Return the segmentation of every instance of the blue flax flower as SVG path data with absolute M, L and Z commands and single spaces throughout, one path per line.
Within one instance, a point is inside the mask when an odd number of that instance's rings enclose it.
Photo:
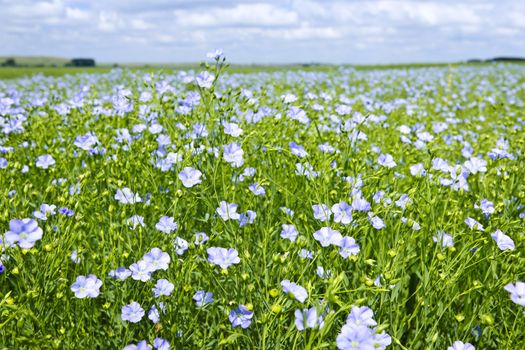
M 210 292 L 206 292 L 203 290 L 198 290 L 193 296 L 193 300 L 195 300 L 197 305 L 197 306 L 202 307 L 208 304 L 210 304 L 214 302 L 213 295 L 214 294 Z
M 136 302 L 134 301 L 128 305 L 123 306 L 121 310 L 122 312 L 122 320 L 127 321 L 134 323 L 136 323 L 140 321 L 144 315 L 145 313 L 144 309 Z
M 202 174 L 199 170 L 189 167 L 185 167 L 178 175 L 178 177 L 186 188 L 190 188 L 196 185 L 201 183 L 201 178 Z
M 38 223 L 32 219 L 26 218 L 20 220 L 16 219 L 10 220 L 9 225 L 9 230 L 5 234 L 5 240 L 7 244 L 12 245 L 16 243 L 22 248 L 27 249 L 34 247 L 35 242 L 41 239 L 43 233 L 42 229 L 38 227 Z
M 185 239 L 178 237 L 176 237 L 174 241 L 174 246 L 176 254 L 181 255 L 183 255 L 185 251 L 189 248 L 189 244 L 188 243 Z
M 238 205 L 234 203 L 229 203 L 225 201 L 221 201 L 218 208 L 216 209 L 216 213 L 225 221 L 232 219 L 233 220 L 238 220 L 240 219 L 240 215 L 237 211 Z
M 232 310 L 229 315 L 229 319 L 233 327 L 234 328 L 239 326 L 244 329 L 248 328 L 250 326 L 254 314 L 253 311 L 248 310 L 244 305 L 239 305 L 236 309 Z
M 374 331 L 369 328 L 365 326 L 354 327 L 348 324 L 343 326 L 341 331 L 337 337 L 336 342 L 338 349 L 345 350 L 376 350 L 374 343 Z
M 340 232 L 329 227 L 322 227 L 322 228 L 314 233 L 313 236 L 321 245 L 323 247 L 327 247 L 331 245 L 340 246 L 343 238 Z
M 170 343 L 165 339 L 159 338 L 155 338 L 153 343 L 153 347 L 158 350 L 169 350 L 170 348 Z
M 149 265 L 151 273 L 157 270 L 167 270 L 171 259 L 168 253 L 163 252 L 160 248 L 153 248 L 143 256 L 143 260 Z
M 302 303 L 308 298 L 308 294 L 305 288 L 297 284 L 286 279 L 281 282 L 281 284 L 283 291 L 284 292 L 290 295 L 297 300 Z
M 39 168 L 46 169 L 52 166 L 56 163 L 52 156 L 48 154 L 37 157 L 36 166 Z
M 244 152 L 240 145 L 237 144 L 233 142 L 231 143 L 223 146 L 223 151 L 224 149 L 223 156 L 224 160 L 229 163 L 232 167 L 236 168 L 241 167 L 244 163 L 243 157 L 244 153 Z
M 234 264 L 238 264 L 240 261 L 237 250 L 230 248 L 229 249 L 218 247 L 212 247 L 207 249 L 208 257 L 208 261 L 213 264 L 218 265 L 223 269 L 227 268 Z
M 301 331 L 307 328 L 315 328 L 318 324 L 319 319 L 316 307 L 313 307 L 309 309 L 296 309 L 294 314 L 295 316 L 295 324 L 297 329 Z
M 458 340 L 453 343 L 452 346 L 448 347 L 447 350 L 475 350 L 475 348 L 472 344 L 468 343 L 463 343 L 463 342 Z
M 96 298 L 100 293 L 99 289 L 102 285 L 102 281 L 92 274 L 91 274 L 86 277 L 84 276 L 78 276 L 75 282 L 71 285 L 71 289 L 75 294 L 75 298 L 85 298 L 87 297 L 92 298 Z
M 146 340 L 143 340 L 136 344 L 130 344 L 124 347 L 123 350 L 151 350 L 151 347 L 148 345 Z
M 177 230 L 178 226 L 177 222 L 175 222 L 173 217 L 163 216 L 159 219 L 159 221 L 155 226 L 156 229 L 169 235 L 172 231 Z
M 504 289 L 510 293 L 511 300 L 515 303 L 521 306 L 525 306 L 525 283 L 519 281 L 514 284 L 510 283 L 506 285 L 505 285 Z
M 293 242 L 295 242 L 296 239 L 299 234 L 299 233 L 294 225 L 288 224 L 283 224 L 282 227 L 282 232 L 281 230 L 280 236 L 284 239 L 288 239 Z
M 174 284 L 165 279 L 159 279 L 156 283 L 155 287 L 151 289 L 154 291 L 154 296 L 157 297 L 164 295 L 165 296 L 170 296 L 174 289 Z
M 511 237 L 510 237 L 502 232 L 502 231 L 498 229 L 493 233 L 491 235 L 500 250 L 504 251 L 505 250 L 514 250 L 515 246 L 514 242 Z

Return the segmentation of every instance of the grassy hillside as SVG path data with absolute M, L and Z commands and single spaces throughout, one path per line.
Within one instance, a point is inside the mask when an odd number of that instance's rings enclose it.
M 77 74 L 85 72 L 90 73 L 102 73 L 107 72 L 114 68 L 116 64 L 106 63 L 99 64 L 95 67 L 64 67 L 64 64 L 70 61 L 64 58 L 42 57 L 15 57 L 17 64 L 24 65 L 21 67 L 0 67 L 0 79 L 12 79 L 27 76 L 33 76 L 39 74 L 47 76 L 60 76 L 68 74 Z M 316 71 L 332 71 L 337 69 L 341 66 L 333 65 L 318 65 L 296 64 L 283 65 L 261 64 L 253 64 L 249 65 L 233 64 L 228 71 L 236 73 L 269 72 L 286 70 L 293 71 L 299 70 Z M 480 66 L 488 66 L 502 63 L 485 62 L 479 63 L 466 63 L 458 62 L 456 63 L 424 63 L 402 64 L 370 65 L 351 65 L 354 69 L 359 70 L 382 69 L 401 69 L 443 67 Z M 117 65 L 120 67 L 132 70 L 142 70 L 148 72 L 153 72 L 173 70 L 177 70 L 202 69 L 198 63 L 163 63 L 150 64 L 144 63 L 128 63 Z M 0 56 L 0 63 L 6 60 L 7 56 Z M 515 62 L 511 64 L 522 64 L 524 63 Z
M 4 63 L 7 59 L 12 58 L 14 59 L 17 65 L 30 66 L 62 66 L 67 63 L 70 62 L 70 58 L 57 57 L 35 56 L 0 56 L 0 63 Z

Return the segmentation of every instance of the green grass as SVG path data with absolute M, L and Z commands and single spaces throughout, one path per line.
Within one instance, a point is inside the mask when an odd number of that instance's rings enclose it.
M 59 76 L 83 73 L 105 73 L 110 71 L 112 69 L 109 67 L 96 67 L 92 68 L 74 67 L 5 67 L 0 67 L 0 79 L 13 79 L 23 77 L 29 77 L 40 74 L 46 76 Z
M 50 67 L 48 63 L 43 67 L 37 67 L 30 64 L 30 66 L 20 67 L 0 67 L 0 79 L 13 79 L 21 77 L 30 77 L 35 75 L 54 76 L 59 76 L 83 73 L 105 73 L 115 68 L 115 65 L 109 64 L 102 64 L 95 67 L 63 67 L 63 63 L 56 67 Z M 336 71 L 340 66 L 330 65 L 255 65 L 232 65 L 229 71 L 233 73 L 272 72 L 295 71 L 299 70 L 304 71 Z M 468 67 L 480 67 L 497 65 L 494 63 L 421 63 L 419 64 L 397 64 L 375 65 L 348 65 L 348 67 L 352 67 L 357 70 L 372 70 L 425 68 Z M 119 65 L 120 68 L 135 71 L 157 72 L 161 70 L 168 72 L 191 69 L 199 69 L 199 64 L 186 63 L 188 64 L 127 64 Z
M 33 248 L 5 247 L 2 259 L 6 269 L 0 276 L 0 349 L 116 349 L 145 340 L 151 344 L 156 337 L 168 339 L 174 349 L 333 349 L 354 305 L 372 308 L 379 332 L 384 330 L 392 337 L 390 349 L 445 349 L 458 340 L 473 344 L 478 349 L 520 349 L 525 347 L 523 307 L 512 302 L 504 286 L 525 279 L 523 204 L 525 167 L 523 152 L 524 89 L 525 71 L 519 66 L 448 66 L 434 69 L 342 70 L 335 66 L 314 69 L 234 68 L 225 74 L 221 65 L 207 68 L 218 78 L 209 89 L 185 83 L 170 71 L 154 74 L 152 81 L 143 81 L 143 70 L 104 71 L 110 68 L 48 70 L 58 77 L 30 82 L 15 79 L 0 83 L 0 111 L 7 120 L 19 119 L 24 129 L 3 134 L 0 145 L 14 150 L 0 154 L 8 163 L 0 172 L 0 228 L 7 233 L 11 219 L 31 218 L 44 202 L 75 211 L 73 218 L 57 213 L 37 222 L 44 232 Z M 169 254 L 171 260 L 168 269 L 155 271 L 147 282 L 109 278 L 109 271 L 138 262 L 154 246 Z M 352 204 L 359 194 L 372 205 L 369 211 L 353 210 L 351 224 L 315 219 L 312 205 Z M 354 239 L 361 249 L 357 254 L 343 258 L 338 246 L 323 247 L 313 234 L 326 226 Z M 71 288 L 78 276 L 96 275 L 103 283 L 96 298 L 76 298 Z M 484 159 L 487 168 L 465 176 L 468 189 L 442 185 L 440 179 L 454 179 L 473 156 Z M 224 269 L 207 261 L 209 247 L 236 248 L 240 262 Z M 257 212 L 253 223 L 242 226 L 235 220 L 223 220 L 216 211 L 222 201 L 238 204 L 237 213 Z M 324 324 L 300 332 L 295 325 L 295 311 L 315 307 L 323 317 Z M 248 328 L 232 327 L 227 315 L 241 304 L 255 313 Z M 136 300 L 147 312 L 139 323 L 122 321 L 122 307 Z M 185 188 L 178 174 L 187 166 L 203 172 L 200 184 Z M 303 302 L 284 292 L 280 282 L 287 279 L 305 288 L 309 297 Z M 501 251 L 490 235 L 499 228 L 515 241 L 515 250 Z M 227 161 L 224 145 L 236 143 L 243 149 L 243 165 L 235 166 Z M 133 107 L 126 113 L 115 113 L 114 96 L 125 87 Z M 128 188 L 144 200 L 134 204 L 120 204 L 115 198 L 118 189 Z M 155 298 L 152 289 L 161 277 L 174 284 L 172 295 Z M 161 216 L 174 217 L 179 229 L 168 235 L 155 228 Z M 91 152 L 74 145 L 79 135 L 95 134 L 99 142 Z M 214 303 L 199 309 L 192 298 L 199 289 L 214 293 Z M 294 224 L 300 234 L 294 242 L 280 237 L 283 224 Z M 146 317 L 149 309 L 163 301 L 166 309 L 155 324 Z M 244 131 L 238 138 L 224 133 L 224 121 L 235 122 Z M 454 247 L 444 247 L 433 239 L 441 230 L 452 235 Z M 491 159 L 487 153 L 504 144 L 511 158 Z M 49 153 L 57 163 L 45 169 L 35 166 L 38 158 Z M 485 198 L 494 203 L 494 212 L 486 216 L 476 207 Z M 189 248 L 180 256 L 174 249 L 174 237 L 186 239 Z M 379 154 L 390 154 L 396 163 L 392 169 L 378 164 Z M 161 132 L 132 130 L 137 124 L 162 125 Z M 437 156 L 453 167 L 444 172 L 431 167 Z M 255 182 L 265 188 L 265 196 L 256 196 L 248 187 Z M 469 228 L 465 221 L 469 217 L 482 223 L 484 231 Z M 197 232 L 205 232 L 210 240 L 201 246 L 194 243 Z M 197 122 L 207 127 L 205 138 L 192 133 Z M 133 228 L 128 219 L 141 215 L 146 225 Z M 427 174 L 412 176 L 412 165 L 423 164 Z M 289 143 L 302 145 L 307 155 L 294 154 Z M 385 228 L 374 228 L 370 217 L 382 218 Z M 176 158 L 181 159 L 162 170 L 159 161 Z M 293 118 L 301 109 L 310 122 L 303 123 Z M 161 81 L 166 81 L 173 89 L 160 96 Z M 331 144 L 335 152 L 321 153 L 321 144 Z M 403 124 L 411 128 L 404 143 L 401 138 Z M 312 260 L 299 257 L 304 248 L 312 253 Z M 410 198 L 405 207 L 398 201 L 404 193 Z M 169 144 L 160 147 L 161 135 L 169 136 Z M 287 93 L 297 97 L 296 101 L 282 102 Z M 143 92 L 151 93 L 150 101 L 139 100 Z M 78 264 L 70 258 L 73 251 L 78 252 Z M 257 171 L 251 176 L 244 171 L 251 166 Z M 330 272 L 321 278 L 319 266 Z M 426 130 L 433 140 L 416 142 L 425 138 Z M 283 207 L 294 211 L 293 216 L 285 214 Z M 81 71 L 97 74 L 73 75 Z

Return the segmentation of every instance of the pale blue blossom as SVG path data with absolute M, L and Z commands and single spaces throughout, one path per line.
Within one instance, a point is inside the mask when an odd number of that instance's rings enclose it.
M 471 174 L 477 174 L 478 172 L 483 173 L 487 171 L 487 162 L 480 158 L 474 157 L 467 161 L 463 164 L 464 168 L 468 170 Z
M 343 258 L 347 258 L 352 255 L 356 255 L 360 252 L 360 247 L 356 242 L 354 238 L 348 236 L 344 236 L 341 241 L 340 245 L 340 249 L 339 253 Z
M 168 234 L 178 229 L 178 225 L 177 222 L 175 222 L 173 217 L 163 216 L 159 219 L 159 222 L 155 225 L 156 229 L 167 234 Z
M 52 166 L 56 163 L 54 159 L 51 155 L 47 154 L 38 157 L 36 163 L 36 167 L 44 169 L 46 169 Z
M 475 348 L 472 344 L 468 343 L 463 343 L 463 342 L 458 340 L 453 343 L 452 346 L 448 347 L 447 350 L 475 350 Z
M 184 239 L 180 237 L 176 237 L 174 241 L 174 245 L 175 253 L 178 255 L 183 255 L 185 251 L 189 248 L 189 243 Z
M 506 285 L 505 285 L 504 289 L 510 293 L 511 300 L 515 303 L 521 306 L 525 306 L 525 283 L 520 281 L 519 281 L 514 284 L 510 283 Z
M 511 251 L 515 249 L 515 245 L 513 240 L 512 239 L 512 238 L 505 234 L 500 230 L 499 229 L 492 233 L 491 235 L 500 250 L 511 250 Z
M 410 166 L 410 172 L 412 176 L 424 176 L 426 175 L 426 171 L 423 164 L 421 163 L 420 163 Z
M 151 272 L 159 270 L 167 270 L 169 266 L 171 259 L 168 253 L 164 252 L 158 248 L 153 248 L 143 256 L 143 260 L 148 264 Z
M 433 241 L 437 243 L 441 244 L 442 247 L 453 247 L 454 245 L 453 237 L 449 234 L 443 231 L 438 231 L 436 235 L 433 236 Z
M 195 234 L 195 239 L 194 244 L 197 245 L 201 245 L 207 242 L 209 239 L 208 235 L 204 232 L 199 232 Z
M 230 220 L 239 220 L 240 216 L 240 215 L 237 211 L 238 205 L 234 203 L 229 203 L 225 201 L 220 201 L 219 206 L 216 210 L 217 214 L 225 221 Z
M 121 189 L 117 189 L 116 193 L 114 198 L 122 204 L 132 204 L 137 203 L 142 201 L 141 197 L 137 194 L 133 193 L 129 188 L 126 187 Z
M 286 279 L 281 282 L 281 287 L 282 285 L 283 292 L 288 294 L 297 300 L 302 303 L 308 298 L 308 294 L 305 288 L 299 285 L 298 285 L 294 282 L 290 282 L 290 280 Z
M 233 137 L 238 137 L 243 134 L 243 129 L 242 129 L 235 123 L 231 123 L 224 121 L 222 124 L 224 129 L 224 133 Z
M 472 230 L 484 231 L 484 229 L 483 225 L 476 220 L 468 216 L 466 220 L 465 218 L 465 222 L 469 227 Z
M 178 177 L 186 188 L 190 188 L 196 185 L 201 183 L 201 178 L 202 174 L 199 170 L 189 167 L 185 167 L 178 175 Z
M 304 330 L 307 328 L 315 328 L 318 324 L 319 320 L 317 311 L 318 310 L 314 307 L 307 309 L 296 309 L 294 314 L 295 316 L 295 322 L 296 328 L 300 331 Z
M 218 247 L 211 247 L 207 249 L 208 257 L 208 261 L 213 264 L 220 266 L 223 270 L 231 266 L 231 265 L 240 263 L 240 258 L 239 258 L 237 250 L 230 248 L 229 249 Z
M 291 152 L 295 155 L 301 158 L 307 157 L 308 155 L 303 146 L 295 143 L 296 142 L 290 142 L 289 145 Z
M 383 220 L 379 217 L 370 213 L 369 213 L 368 217 L 371 224 L 374 228 L 379 230 L 385 228 L 386 226 Z
M 130 264 L 129 270 L 131 271 L 132 275 L 131 274 L 132 279 L 137 280 L 141 280 L 139 281 L 145 282 L 151 279 L 152 267 L 147 262 L 143 260 L 139 260 L 139 261 L 131 265 Z
M 327 247 L 331 245 L 340 246 L 343 238 L 340 232 L 329 227 L 322 227 L 322 228 L 314 233 L 313 236 L 321 245 L 323 247 Z
M 229 163 L 232 167 L 236 168 L 240 167 L 244 164 L 244 160 L 243 158 L 244 152 L 240 145 L 237 144 L 233 142 L 231 143 L 223 146 L 223 157 L 225 161 Z
M 85 298 L 87 297 L 92 298 L 96 298 L 100 293 L 100 288 L 102 285 L 102 281 L 92 274 L 91 274 L 86 277 L 84 276 L 78 276 L 75 282 L 71 285 L 71 289 L 75 294 L 75 298 Z
M 212 85 L 215 79 L 215 76 L 214 76 L 207 71 L 202 71 L 204 72 L 200 72 L 196 77 L 195 80 L 198 86 L 202 88 L 207 89 L 211 88 Z
M 397 165 L 393 158 L 390 154 L 382 154 L 378 157 L 377 161 L 379 165 L 389 168 L 392 168 L 396 166 Z
M 43 234 L 43 230 L 39 227 L 37 222 L 32 219 L 26 218 L 21 220 L 15 219 L 10 220 L 9 225 L 9 230 L 4 234 L 5 241 L 8 245 L 12 245 L 17 244 L 20 248 L 27 249 L 31 248 L 35 245 L 36 241 L 41 240 Z
M 331 208 L 324 204 L 319 204 L 317 205 L 313 205 L 312 208 L 314 212 L 314 218 L 322 222 L 329 221 L 332 213 Z
M 135 229 L 139 226 L 141 227 L 145 227 L 144 218 L 143 216 L 138 215 L 134 215 L 128 219 L 127 222 L 127 223 L 130 227 L 130 228 L 134 230 Z
M 165 279 L 158 279 L 156 283 L 154 288 L 152 288 L 155 297 L 164 296 L 170 296 L 174 289 L 174 284 Z
M 206 292 L 203 290 L 199 290 L 193 295 L 193 299 L 196 302 L 197 306 L 202 307 L 206 305 L 211 304 L 214 302 L 213 295 L 214 294 L 210 292 Z
M 282 230 L 280 234 L 281 237 L 285 239 L 289 239 L 290 241 L 295 242 L 296 239 L 299 234 L 299 233 L 294 225 L 290 224 L 283 224 L 282 226 Z
M 249 327 L 252 321 L 252 319 L 254 315 L 253 311 L 248 310 L 244 305 L 240 305 L 236 309 L 231 311 L 229 315 L 229 319 L 231 323 L 233 328 L 240 326 L 241 328 L 245 329 Z
M 254 184 L 249 185 L 249 190 L 255 195 L 260 196 L 264 196 L 266 193 L 266 191 L 264 187 L 257 183 L 252 183 Z
M 348 204 L 345 202 L 339 202 L 341 203 L 334 204 L 331 209 L 331 210 L 334 215 L 334 222 L 344 224 L 342 225 L 347 225 L 351 223 L 352 221 L 352 207 Z
M 136 323 L 140 321 L 144 315 L 145 313 L 144 309 L 136 302 L 134 301 L 128 305 L 123 306 L 121 312 L 122 310 L 122 320 L 132 322 L 132 323 Z

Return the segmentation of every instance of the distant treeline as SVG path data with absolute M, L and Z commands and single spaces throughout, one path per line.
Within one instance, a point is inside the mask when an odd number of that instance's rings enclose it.
M 36 68 L 51 67 L 95 67 L 96 63 L 94 59 L 90 58 L 75 58 L 70 60 L 62 58 L 36 57 L 0 57 L 0 67 L 32 67 Z M 286 67 L 293 68 L 306 68 L 304 69 L 325 67 L 333 65 L 313 62 L 308 63 L 282 64 L 281 65 L 263 64 L 239 65 L 232 65 L 232 67 L 250 68 L 257 69 L 261 68 L 266 69 L 271 69 L 276 66 L 282 68 Z M 503 56 L 487 59 L 469 59 L 462 63 L 483 63 L 506 62 L 525 62 L 525 57 L 516 57 Z M 378 67 L 397 67 L 426 66 L 428 65 L 433 66 L 437 64 L 427 64 L 423 63 L 417 64 L 408 64 L 364 65 L 355 65 L 358 66 L 369 68 Z M 134 64 L 129 66 L 149 68 L 159 65 L 145 63 L 143 64 Z M 184 67 L 193 68 L 196 64 L 173 64 L 179 68 Z M 115 63 L 111 65 L 107 64 L 102 65 L 108 67 L 117 67 L 120 65 Z M 444 66 L 449 63 L 443 63 Z
M 5 60 L 1 65 L 7 67 L 12 67 L 17 66 L 16 61 L 14 58 L 9 58 Z
M 519 57 L 497 57 L 489 59 L 482 60 L 484 59 L 470 59 L 466 62 L 471 63 L 480 63 L 499 62 L 525 62 L 525 58 Z
M 46 65 L 42 63 L 34 64 L 18 64 L 14 58 L 8 58 L 0 64 L 0 66 L 7 67 L 43 67 L 47 66 L 54 67 L 58 67 L 62 66 L 69 67 L 95 67 L 96 65 L 95 60 L 90 58 L 75 58 L 68 62 L 64 64 L 60 64 L 54 63 Z

